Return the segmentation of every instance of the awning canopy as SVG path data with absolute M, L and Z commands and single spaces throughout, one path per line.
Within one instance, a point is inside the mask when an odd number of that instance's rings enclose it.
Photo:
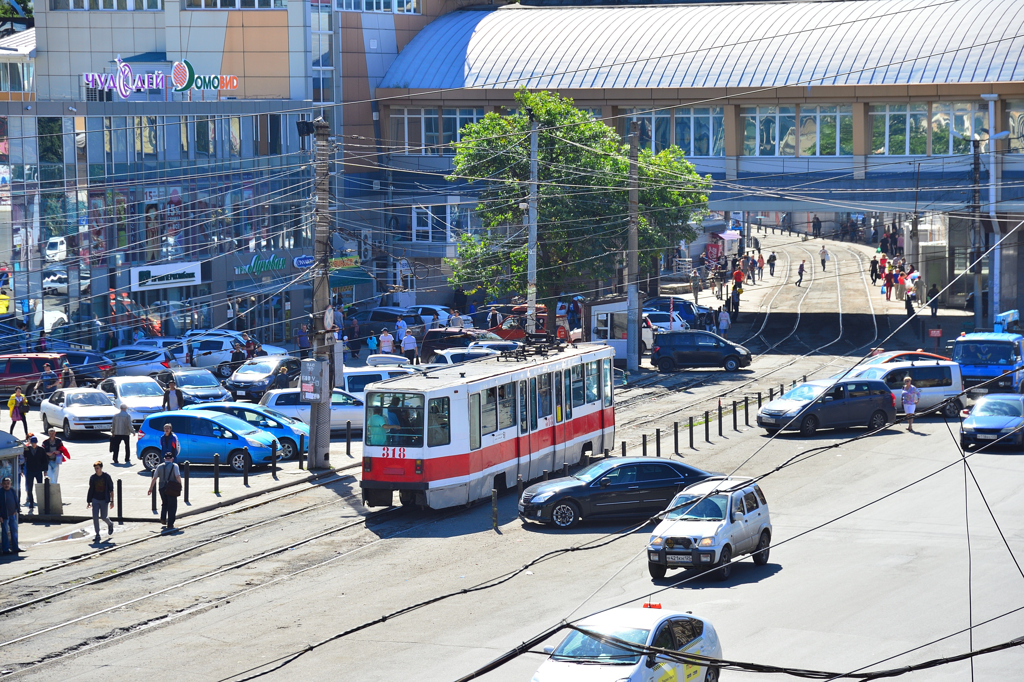
M 739 232 L 735 230 L 728 230 L 718 233 L 713 233 L 715 237 L 716 237 L 724 241 L 740 240 L 741 236 Z
M 349 267 L 332 270 L 329 274 L 329 283 L 330 289 L 357 285 L 361 284 L 374 283 L 375 281 L 371 276 L 360 267 Z

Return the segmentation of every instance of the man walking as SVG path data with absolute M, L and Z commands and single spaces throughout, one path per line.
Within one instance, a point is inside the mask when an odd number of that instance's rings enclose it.
M 89 480 L 87 496 L 87 509 L 91 506 L 95 533 L 94 542 L 98 544 L 101 540 L 100 533 L 100 518 L 106 522 L 109 536 L 113 534 L 114 526 L 108 515 L 108 509 L 112 509 L 114 504 L 113 490 L 114 484 L 109 474 L 103 472 L 103 463 L 97 460 L 94 464 L 94 473 Z
M 309 357 L 309 352 L 311 347 L 307 324 L 302 324 L 296 332 L 296 340 L 300 353 L 300 357 L 304 359 Z
M 182 409 L 185 405 L 183 392 L 179 389 L 177 389 L 175 381 L 172 379 L 168 381 L 167 390 L 164 392 L 162 400 L 162 411 L 173 411 Z
M 379 338 L 380 344 L 380 352 L 384 354 L 389 354 L 393 353 L 394 347 L 394 337 L 389 332 L 387 328 L 384 328 Z
M 870 263 L 870 274 L 872 285 L 873 287 L 875 285 L 879 277 L 879 262 L 877 256 L 873 256 L 873 257 Z
M 765 260 L 763 254 L 759 253 L 757 261 L 757 269 L 758 279 L 763 280 L 763 272 L 765 264 Z
M 903 389 L 901 398 L 904 411 L 907 416 L 908 422 L 907 431 L 913 432 L 913 422 L 917 404 L 920 398 L 920 390 L 912 384 L 912 377 L 906 376 L 903 381 Z
M 34 496 L 34 484 L 43 482 L 44 475 L 49 461 L 45 451 L 39 444 L 37 437 L 33 435 L 28 440 L 23 452 L 25 462 L 27 502 L 30 511 L 35 507 Z
M 819 252 L 819 257 L 821 261 L 823 272 L 826 270 L 826 264 L 829 259 L 830 261 L 830 255 L 823 244 Z
M 4 476 L 0 490 L 0 551 L 5 555 L 21 552 L 18 541 L 18 526 L 19 502 L 17 493 L 12 487 L 12 479 Z
M 448 322 L 448 326 L 454 328 L 463 328 L 464 326 L 463 322 L 458 310 L 452 309 Z
M 59 476 L 59 467 L 63 460 L 65 449 L 62 440 L 56 436 L 56 429 L 52 427 L 48 431 L 48 439 L 43 442 L 42 446 L 48 460 L 47 473 L 51 483 L 57 484 Z
M 404 339 L 405 333 L 409 325 L 404 321 L 403 316 L 399 315 L 395 324 L 396 330 L 396 339 Z
M 733 322 L 738 322 L 739 314 L 739 308 L 741 287 L 734 286 L 731 295 L 732 308 L 731 309 Z
M 805 260 L 802 260 L 798 268 L 798 279 L 796 283 L 797 286 L 801 286 L 805 271 Z
M 171 423 L 165 423 L 163 429 L 163 434 L 160 439 L 160 449 L 162 454 L 165 458 L 170 457 L 172 461 L 176 461 L 176 457 L 180 455 L 180 444 L 177 436 L 173 433 Z
M 405 333 L 401 340 L 401 347 L 403 354 L 408 360 L 410 364 L 417 364 L 417 342 L 411 331 L 406 328 Z
M 147 494 L 151 496 L 155 487 L 159 493 L 161 500 L 161 523 L 166 526 L 166 530 L 174 530 L 177 507 L 177 498 L 181 490 L 181 477 L 179 469 L 171 454 L 164 452 L 164 462 L 155 468 L 153 472 L 153 478 Z
M 777 256 L 773 250 L 768 257 L 767 261 L 769 268 L 769 272 L 770 276 L 774 276 L 774 272 L 777 259 Z
M 110 449 L 112 456 L 112 460 L 115 465 L 119 463 L 119 452 L 121 443 L 124 443 L 125 459 L 125 464 L 130 464 L 130 437 L 136 434 L 127 405 L 121 404 L 119 413 L 113 417 L 111 426 Z
M 701 286 L 701 278 L 697 267 L 690 270 L 690 281 L 691 291 L 694 297 L 694 301 L 695 305 L 698 305 L 699 293 Z
M 822 229 L 822 224 L 820 218 L 815 214 L 812 220 L 812 237 L 821 237 Z
M 57 374 L 53 372 L 49 363 L 44 363 L 44 371 L 40 376 L 40 380 L 43 385 L 44 397 L 47 397 L 58 388 L 59 379 Z
M 936 317 L 938 312 L 939 302 L 939 297 L 940 293 L 937 285 L 933 283 L 930 289 L 928 290 L 927 295 L 928 304 L 931 310 L 931 317 Z

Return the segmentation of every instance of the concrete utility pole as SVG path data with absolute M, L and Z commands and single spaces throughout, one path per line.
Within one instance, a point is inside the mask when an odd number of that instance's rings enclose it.
M 1001 242 L 1002 232 L 997 218 L 996 207 L 996 187 L 997 165 L 996 142 L 1009 137 L 1009 131 L 996 132 L 997 126 L 996 103 L 999 99 L 999 94 L 982 94 L 981 96 L 988 104 L 989 138 L 989 174 L 988 213 L 992 226 L 995 241 L 993 247 L 990 274 L 990 318 L 993 322 L 1000 313 L 1001 283 Z
M 973 219 L 970 261 L 974 278 L 974 320 L 975 330 L 983 326 L 982 265 L 980 261 L 981 255 L 984 251 L 984 243 L 980 216 L 981 200 L 980 177 L 980 139 L 972 139 L 973 153 L 973 178 L 972 209 Z
M 629 179 L 628 200 L 629 222 L 627 264 L 627 368 L 631 373 L 639 370 L 640 354 L 640 306 L 638 286 L 639 275 L 638 260 L 638 163 L 639 141 L 638 123 L 634 121 L 630 123 L 629 142 Z
M 316 201 L 314 210 L 315 226 L 314 256 L 315 260 L 313 287 L 314 359 L 323 363 L 329 363 L 333 333 L 328 333 L 329 328 L 333 326 L 333 319 L 325 319 L 325 313 L 330 307 L 329 266 L 330 250 L 329 203 L 329 125 L 320 117 L 313 122 L 315 131 L 314 186 Z M 321 469 L 329 467 L 331 390 L 329 380 L 320 392 L 320 401 L 310 403 L 310 440 L 308 450 L 308 469 Z
M 535 333 L 536 329 L 537 268 L 537 237 L 538 203 L 538 123 L 531 111 L 530 116 L 531 127 L 530 144 L 530 162 L 529 209 L 528 268 L 527 315 L 527 333 Z

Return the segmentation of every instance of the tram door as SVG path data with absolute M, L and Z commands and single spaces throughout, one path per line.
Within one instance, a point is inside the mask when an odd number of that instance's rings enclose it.
M 527 381 L 518 381 L 518 397 L 519 429 L 516 441 L 517 474 L 522 477 L 524 481 L 530 481 L 530 437 Z
M 557 477 L 556 471 L 560 471 L 566 458 L 565 438 L 566 423 L 563 398 L 564 392 L 562 375 L 560 371 L 553 372 L 554 408 L 553 447 L 553 466 L 552 477 Z

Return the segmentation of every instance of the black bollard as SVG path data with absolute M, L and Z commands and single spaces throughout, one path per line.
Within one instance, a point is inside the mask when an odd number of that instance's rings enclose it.
M 705 441 L 710 443 L 710 415 L 709 411 L 705 411 L 704 415 L 705 435 Z
M 568 477 L 569 475 L 569 465 L 567 462 L 563 462 L 562 473 L 562 477 Z
M 762 406 L 762 396 L 761 391 L 757 392 L 757 400 L 758 408 L 759 410 Z
M 549 474 L 548 470 L 544 469 L 542 473 L 542 481 L 548 481 L 549 479 Z
M 44 479 L 44 506 L 45 514 L 48 515 L 51 513 L 50 507 L 51 505 L 51 496 L 50 487 L 51 483 L 50 479 L 47 475 Z
M 723 430 L 723 412 L 722 407 L 719 401 L 718 410 L 718 433 L 720 437 L 724 437 Z
M 498 518 L 497 489 L 492 488 L 491 493 L 492 515 L 492 526 L 493 530 L 498 531 Z
M 744 404 L 745 426 L 749 426 L 749 397 L 745 396 L 744 399 Z
M 592 457 L 589 453 L 584 453 L 581 458 L 581 466 L 585 467 L 590 465 Z
M 123 525 L 123 509 L 122 486 L 122 482 L 119 477 L 116 484 L 117 508 L 117 517 L 119 525 Z
M 656 457 L 661 457 L 660 438 L 660 427 L 656 431 L 655 445 Z
M 642 440 L 642 456 L 646 457 L 647 455 L 647 435 L 643 433 Z
M 694 421 L 692 416 L 688 418 L 689 428 L 689 446 L 691 450 L 694 449 Z
M 220 493 L 219 488 L 219 476 L 220 462 L 219 453 L 215 453 L 214 458 L 213 467 L 214 465 L 214 494 L 216 495 Z
M 625 457 L 627 453 L 627 449 L 626 442 L 622 440 L 621 445 L 621 456 Z
M 278 480 L 278 470 L 277 461 L 278 457 L 277 452 L 277 443 L 276 438 L 272 443 L 271 448 L 272 452 L 271 461 L 271 466 L 272 476 L 274 480 Z
M 305 469 L 305 454 L 301 452 L 300 451 L 298 458 L 298 463 L 300 471 Z
M 351 444 L 352 438 L 351 421 L 346 421 L 346 455 L 351 458 Z
M 249 476 L 251 464 L 251 456 L 247 447 L 245 451 L 243 473 L 243 484 L 245 487 L 249 487 Z
M 606 448 L 605 447 L 603 455 L 604 459 L 608 459 L 610 457 L 609 450 L 610 449 Z
M 779 393 L 780 397 L 785 393 L 784 383 L 781 383 L 780 385 L 780 389 Z
M 770 401 L 774 400 L 774 389 L 773 387 L 769 389 L 769 401 Z
M 183 500 L 184 504 L 189 504 L 190 465 L 189 461 L 185 461 L 182 465 L 183 489 Z
M 517 475 L 517 500 L 521 499 L 523 494 L 524 486 L 523 482 L 522 475 Z
M 803 375 L 802 380 L 805 384 L 807 381 L 807 375 Z
M 679 429 L 677 420 L 674 424 L 674 454 L 679 455 Z

